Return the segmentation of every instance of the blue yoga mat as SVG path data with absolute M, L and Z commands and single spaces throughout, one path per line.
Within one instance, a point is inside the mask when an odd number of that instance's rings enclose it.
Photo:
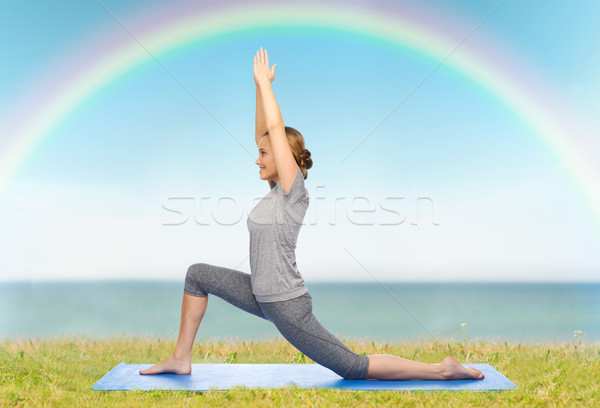
M 192 364 L 192 375 L 165 374 L 155 375 L 140 375 L 138 371 L 152 366 L 154 364 L 129 364 L 121 362 L 91 387 L 93 390 L 106 391 L 131 390 L 189 390 L 200 391 L 233 389 L 236 385 L 251 388 L 277 388 L 295 384 L 301 388 L 360 390 L 439 390 L 472 391 L 511 390 L 520 388 L 488 364 L 462 364 L 476 368 L 484 373 L 485 378 L 481 380 L 452 380 L 448 381 L 426 380 L 345 380 L 326 367 L 316 364 Z

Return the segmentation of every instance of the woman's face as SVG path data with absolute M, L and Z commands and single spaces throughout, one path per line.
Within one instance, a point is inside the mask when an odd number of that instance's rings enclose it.
M 259 166 L 260 175 L 260 179 L 265 180 L 273 180 L 277 183 L 278 176 L 273 154 L 272 153 L 269 137 L 268 135 L 260 139 L 258 146 L 259 156 L 255 163 Z

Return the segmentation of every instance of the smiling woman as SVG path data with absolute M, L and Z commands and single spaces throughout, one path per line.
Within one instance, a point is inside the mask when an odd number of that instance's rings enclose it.
M 274 188 L 279 182 L 279 178 L 270 141 L 269 133 L 266 131 L 258 142 L 259 157 L 255 163 L 259 166 L 260 179 L 268 180 L 271 188 Z M 311 168 L 313 163 L 311 157 L 311 152 L 305 148 L 305 142 L 301 133 L 292 127 L 285 126 L 285 133 L 288 144 L 292 152 L 294 159 L 302 174 L 305 180 L 307 177 L 307 169 Z M 260 105 L 257 102 L 257 110 Z
M 365 355 L 355 353 L 321 324 L 312 312 L 312 299 L 297 265 L 295 251 L 298 237 L 309 203 L 308 193 L 305 187 L 306 169 L 312 166 L 309 152 L 304 147 L 304 139 L 298 131 L 284 126 L 281 113 L 271 87 L 275 66 L 269 69 L 268 54 L 261 48 L 254 58 L 254 77 L 257 89 L 257 116 L 256 133 L 259 156 L 256 162 L 260 168 L 261 178 L 277 183 L 249 214 L 247 224 L 250 235 L 250 260 L 251 274 L 219 266 L 201 263 L 191 265 L 186 275 L 182 307 L 180 331 L 175 349 L 169 358 L 150 368 L 140 371 L 140 375 L 166 373 L 191 374 L 191 350 L 198 329 L 206 310 L 208 295 L 212 294 L 247 312 L 272 322 L 286 339 L 307 357 L 333 371 L 344 379 L 378 379 L 385 380 L 418 379 L 446 380 L 455 379 L 482 379 L 484 375 L 477 369 L 463 366 L 451 357 L 446 357 L 441 364 L 425 364 L 386 354 Z

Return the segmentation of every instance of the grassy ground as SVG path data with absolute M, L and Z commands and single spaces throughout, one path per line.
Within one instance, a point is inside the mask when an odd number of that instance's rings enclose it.
M 517 391 L 478 392 L 420 391 L 357 391 L 329 390 L 241 389 L 226 391 L 192 392 L 157 391 L 149 392 L 107 392 L 91 391 L 90 386 L 121 361 L 132 363 L 155 363 L 167 357 L 173 349 L 174 341 L 163 342 L 152 339 L 119 338 L 100 340 L 80 338 L 10 341 L 0 342 L 0 406 L 78 406 L 191 406 L 200 404 L 210 406 L 340 406 L 449 406 L 472 407 L 487 406 L 548 406 L 583 407 L 600 406 L 600 344 L 575 343 L 527 345 L 506 343 L 468 342 L 464 344 L 452 341 L 441 345 L 435 342 L 415 344 L 392 344 L 344 341 L 352 350 L 364 354 L 392 354 L 426 363 L 439 363 L 448 354 L 462 363 L 489 363 L 522 389 Z M 267 342 L 205 341 L 194 344 L 192 363 L 313 363 L 282 338 Z

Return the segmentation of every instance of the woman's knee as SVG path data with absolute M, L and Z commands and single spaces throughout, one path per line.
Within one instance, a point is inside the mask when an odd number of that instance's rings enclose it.
M 206 269 L 207 264 L 201 263 L 196 263 L 189 266 L 186 275 L 186 280 L 190 279 L 191 280 L 198 280 L 198 279 Z
M 366 380 L 368 372 L 370 361 L 369 357 L 365 355 L 357 355 L 356 359 L 350 370 L 344 375 L 342 375 L 343 378 L 349 380 Z
M 205 285 L 203 285 L 203 276 L 206 270 L 208 265 L 204 263 L 196 263 L 189 266 L 186 275 L 185 279 L 184 292 L 194 296 L 208 296 Z

